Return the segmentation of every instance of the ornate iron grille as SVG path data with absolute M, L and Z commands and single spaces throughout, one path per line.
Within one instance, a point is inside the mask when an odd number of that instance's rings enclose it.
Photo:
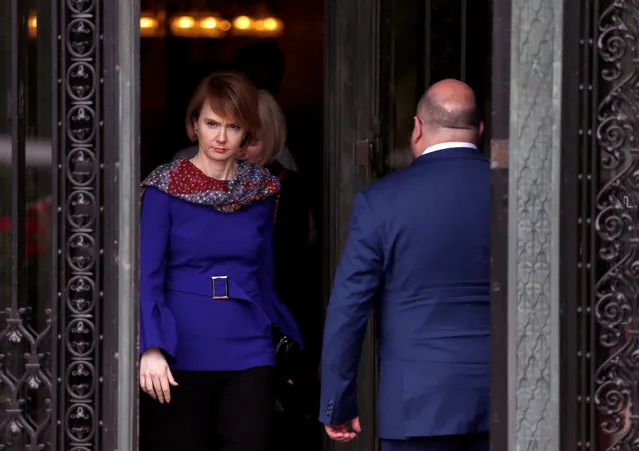
M 102 255 L 101 229 L 103 206 L 101 183 L 102 156 L 101 87 L 103 82 L 101 62 L 102 38 L 100 11 L 101 2 L 97 0 L 63 0 L 61 4 L 60 82 L 58 136 L 58 210 L 57 253 L 58 287 L 57 297 L 58 351 L 57 360 L 61 382 L 58 386 L 58 449 L 81 451 L 99 449 L 101 374 L 101 319 Z
M 51 297 L 49 303 L 30 298 L 30 287 L 25 286 L 25 146 L 26 138 L 23 94 L 26 84 L 24 51 L 28 37 L 28 1 L 11 0 L 12 46 L 11 120 L 12 126 L 12 277 L 11 304 L 0 319 L 0 450 L 55 450 L 86 451 L 99 449 L 103 439 L 100 426 L 112 424 L 104 418 L 105 407 L 101 399 L 105 384 L 112 388 L 112 381 L 104 381 L 102 364 L 104 321 L 104 246 L 103 218 L 105 199 L 103 186 L 104 154 L 101 147 L 104 140 L 103 87 L 104 83 L 102 2 L 95 0 L 60 0 L 51 3 L 51 17 L 40 17 L 41 21 L 51 21 L 53 65 L 39 70 L 51 69 L 54 81 L 52 117 L 53 141 L 53 228 L 51 232 L 53 253 Z M 47 108 L 49 103 L 45 101 L 35 107 Z
M 564 324 L 568 347 L 565 361 L 576 367 L 564 373 L 568 402 L 574 404 L 565 408 L 569 418 L 562 419 L 569 430 L 568 446 L 580 449 L 619 450 L 636 449 L 639 442 L 639 227 L 639 150 L 636 139 L 639 122 L 639 73 L 636 68 L 639 57 L 639 0 L 590 0 L 583 3 L 581 13 L 579 80 L 564 79 L 564 83 L 578 85 L 578 108 L 565 102 L 566 114 L 578 114 L 577 176 L 578 195 L 564 202 L 578 202 L 576 249 L 577 262 L 575 298 L 566 300 L 568 321 Z
M 596 334 L 599 353 L 594 374 L 594 404 L 596 408 L 596 421 L 602 436 L 599 442 L 602 449 L 635 449 L 639 437 L 637 384 L 639 380 L 639 280 L 639 240 L 638 227 L 639 185 L 636 134 L 639 123 L 639 76 L 637 69 L 639 26 L 639 1 L 610 1 L 596 4 L 597 12 L 598 85 L 595 90 L 597 105 L 595 131 L 598 162 L 597 192 L 595 200 L 595 239 L 598 264 L 594 269 L 596 283 L 594 287 L 594 323 L 591 327 Z
M 26 232 L 27 221 L 26 214 L 26 128 L 27 118 L 26 97 L 27 39 L 28 33 L 26 17 L 28 13 L 26 3 L 19 0 L 4 3 L 10 7 L 3 11 L 3 20 L 11 25 L 10 76 L 11 169 L 10 175 L 11 187 L 10 245 L 0 247 L 0 252 L 11 252 L 11 278 L 10 291 L 4 286 L 0 287 L 1 298 L 9 298 L 5 309 L 0 315 L 0 410 L 0 450 L 31 450 L 50 449 L 51 406 L 55 382 L 52 373 L 51 347 L 53 318 L 50 305 L 40 306 L 37 299 L 31 299 L 34 290 L 27 285 Z

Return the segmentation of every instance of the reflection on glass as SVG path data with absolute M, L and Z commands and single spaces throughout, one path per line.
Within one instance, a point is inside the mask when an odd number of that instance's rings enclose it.
M 0 331 L 5 330 L 7 326 L 8 311 L 11 307 L 11 257 L 12 253 L 11 226 L 12 191 L 11 182 L 11 135 L 12 123 L 10 114 L 11 90 L 11 2 L 3 1 L 0 5 Z M 7 415 L 7 409 L 11 408 L 12 390 L 5 381 L 0 380 L 0 418 L 4 419 Z M 7 356 L 0 359 L 0 364 L 7 367 L 7 372 L 17 369 L 11 354 L 16 349 L 8 347 L 7 338 L 0 338 L 0 354 Z M 3 436 L 0 440 L 0 446 L 10 444 L 9 449 L 14 449 L 23 443 L 8 443 Z M 7 432 L 1 431 L 4 437 Z
M 11 55 L 10 14 L 11 3 L 3 0 L 0 4 L 0 316 L 0 329 L 5 323 L 5 310 L 10 306 L 11 294 L 11 224 L 10 220 L 11 210 L 11 121 L 9 113 L 11 78 L 10 67 Z
M 0 338 L 0 420 L 0 449 L 12 450 L 39 449 L 52 449 L 49 442 L 51 397 L 51 346 L 50 313 L 52 305 L 51 251 L 52 135 L 52 93 L 51 34 L 52 2 L 45 0 L 28 0 L 27 4 L 20 7 L 22 18 L 11 17 L 11 1 L 0 2 L 0 331 L 6 331 Z M 16 97 L 12 89 L 12 52 L 21 47 L 11 40 L 12 22 L 27 24 L 26 15 L 37 17 L 22 29 L 21 39 L 25 41 L 26 52 L 17 52 L 19 63 L 23 69 L 24 115 L 25 135 L 16 137 L 24 144 L 26 166 L 24 172 L 17 175 L 24 190 L 17 198 L 24 202 L 25 214 L 23 219 L 25 241 L 17 243 L 24 249 L 23 260 L 16 263 L 25 272 L 24 286 L 19 296 L 12 292 L 12 230 L 17 222 L 12 216 L 12 178 L 17 176 L 12 171 L 12 147 L 15 138 L 12 134 L 13 110 L 10 101 Z
M 37 18 L 37 33 L 35 38 L 28 39 L 27 64 L 26 108 L 27 124 L 25 189 L 26 215 L 25 219 L 26 235 L 25 251 L 26 261 L 26 302 L 31 312 L 31 332 L 36 340 L 41 340 L 35 351 L 39 356 L 30 355 L 38 366 L 38 376 L 30 378 L 28 416 L 37 427 L 49 430 L 48 425 L 50 418 L 47 401 L 51 398 L 51 335 L 48 329 L 52 299 L 51 245 L 52 143 L 52 70 L 51 33 L 52 2 L 44 0 L 29 0 L 29 11 Z M 45 443 L 48 433 L 37 442 Z

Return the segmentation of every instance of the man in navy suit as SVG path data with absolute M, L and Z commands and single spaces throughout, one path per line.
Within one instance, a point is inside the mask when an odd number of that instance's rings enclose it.
M 356 377 L 366 323 L 372 311 L 376 308 L 379 360 L 378 427 L 383 451 L 487 451 L 489 447 L 489 356 L 490 200 L 490 169 L 488 160 L 477 149 L 483 129 L 473 91 L 465 84 L 456 80 L 444 80 L 432 86 L 419 101 L 410 145 L 416 158 L 410 167 L 384 178 L 355 196 L 347 242 L 337 272 L 326 318 L 322 362 L 322 392 L 319 418 L 331 439 L 344 442 L 352 440 L 361 431 L 356 396 Z

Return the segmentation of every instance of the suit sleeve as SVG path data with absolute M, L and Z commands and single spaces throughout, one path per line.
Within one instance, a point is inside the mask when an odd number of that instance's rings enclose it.
M 261 293 L 265 310 L 271 322 L 277 324 L 283 333 L 297 341 L 301 346 L 302 340 L 298 327 L 291 313 L 277 296 L 274 285 L 275 278 L 274 261 L 273 240 L 274 242 L 273 229 L 276 197 L 274 196 L 265 201 L 267 209 L 265 217 L 265 221 L 262 227 L 262 236 L 263 240 L 260 252 L 260 259 L 259 280 Z
M 143 197 L 140 227 L 140 353 L 144 353 L 149 348 L 159 348 L 169 357 L 174 357 L 177 343 L 177 335 L 174 317 L 166 305 L 164 296 L 165 268 L 171 226 L 169 196 L 153 188 L 147 188 Z
M 354 199 L 347 241 L 336 274 L 334 284 L 327 311 L 324 333 L 321 374 L 322 382 L 319 420 L 325 424 L 342 424 L 358 416 L 356 379 L 358 366 L 367 323 L 373 309 L 375 299 L 383 278 L 383 253 L 378 226 L 375 222 L 373 213 L 363 193 L 358 193 Z

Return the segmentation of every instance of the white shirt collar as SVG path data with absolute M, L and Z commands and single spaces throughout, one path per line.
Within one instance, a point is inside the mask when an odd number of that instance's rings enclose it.
M 437 151 L 450 148 L 472 148 L 477 149 L 477 146 L 471 143 L 463 142 L 445 142 L 428 147 L 421 155 L 425 155 Z

